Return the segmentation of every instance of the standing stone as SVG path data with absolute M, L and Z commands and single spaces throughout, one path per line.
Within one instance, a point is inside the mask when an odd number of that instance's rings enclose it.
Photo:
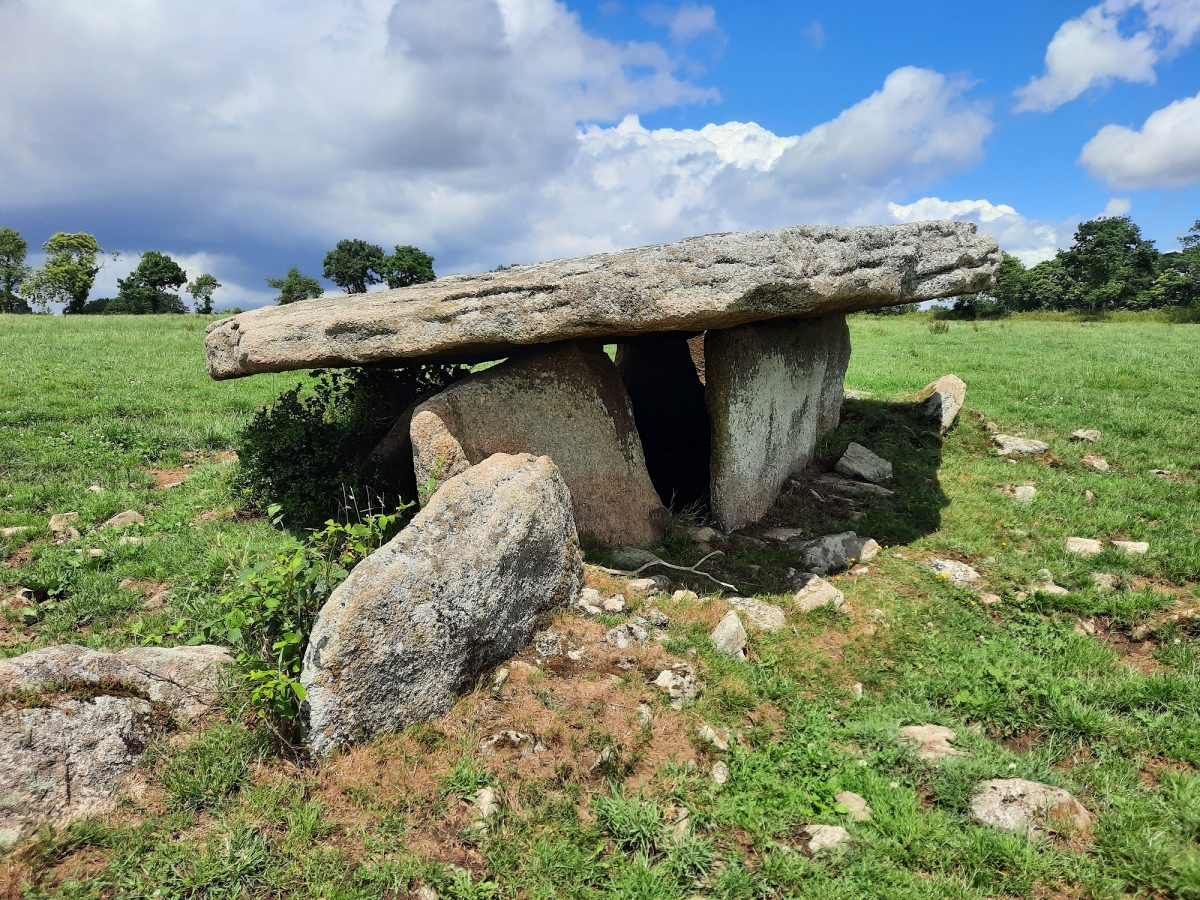
M 818 437 L 837 426 L 841 408 L 844 376 L 850 353 L 849 332 L 843 315 L 750 325 L 705 334 L 706 394 L 712 429 L 711 497 L 713 515 L 726 533 L 759 519 L 771 507 L 788 476 L 806 466 L 811 460 Z
M 918 401 L 923 403 L 922 409 L 926 417 L 938 424 L 941 433 L 945 434 L 953 424 L 965 401 L 966 385 L 957 375 L 949 374 L 938 379 L 926 386 L 918 396 Z
M 574 601 L 583 583 L 582 561 L 569 492 L 555 464 L 547 457 L 497 454 L 446 481 L 406 529 L 358 565 L 324 605 L 314 626 L 302 673 L 311 752 L 318 757 L 360 737 L 400 727 L 447 712 L 457 694 L 471 687 L 480 674 L 523 649 L 531 639 L 539 612 Z
M 707 497 L 709 488 L 710 428 L 703 386 L 693 361 L 684 335 L 674 334 L 642 339 L 618 346 L 615 363 L 630 400 L 649 475 L 662 502 L 679 511 Z
M 529 357 L 515 359 L 466 378 L 422 403 L 414 413 L 411 425 L 416 482 L 420 486 L 454 476 L 496 453 L 549 455 L 569 489 L 578 531 L 608 546 L 651 546 L 658 540 L 666 517 L 647 472 L 643 451 L 627 395 L 615 367 L 600 347 L 568 342 Z

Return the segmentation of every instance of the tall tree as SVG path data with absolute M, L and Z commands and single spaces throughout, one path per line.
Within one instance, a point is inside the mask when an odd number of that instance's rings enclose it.
M 1156 307 L 1189 306 L 1200 303 L 1200 220 L 1197 220 L 1189 231 L 1179 239 L 1183 250 L 1163 254 L 1160 260 L 1159 273 L 1149 291 L 1150 305 Z
M 138 265 L 130 275 L 118 281 L 118 294 L 103 310 L 107 313 L 149 314 L 160 313 L 186 313 L 186 308 L 177 291 L 187 282 L 186 272 L 170 257 L 158 251 L 148 251 L 143 253 Z
M 434 281 L 436 277 L 433 267 L 434 258 L 411 245 L 396 245 L 392 255 L 385 257 L 383 274 L 389 288 L 396 288 Z
M 0 228 L 0 313 L 28 313 L 32 310 L 27 302 L 17 294 L 17 290 L 31 270 L 25 264 L 28 246 L 15 229 L 6 226 Z
M 364 293 L 370 285 L 381 283 L 387 271 L 386 257 L 381 247 L 358 239 L 345 239 L 337 242 L 334 249 L 328 252 L 324 258 L 323 275 L 343 289 L 348 294 Z
M 193 298 L 195 311 L 200 314 L 212 314 L 212 295 L 221 285 L 213 275 L 205 273 L 198 276 L 186 286 L 186 290 Z
M 302 300 L 320 297 L 325 292 L 318 280 L 303 275 L 298 268 L 292 266 L 284 278 L 277 279 L 267 278 L 266 283 L 274 289 L 281 291 L 275 301 L 280 305 L 288 304 Z
M 1158 254 L 1152 241 L 1144 239 L 1137 225 L 1127 216 L 1100 217 L 1083 223 L 1077 229 L 1072 247 L 1059 255 L 1065 272 L 1084 288 L 1075 295 L 1081 308 L 1093 314 L 1104 310 L 1145 305 L 1141 295 L 1148 289 L 1156 274 Z
M 53 302 L 65 303 L 64 313 L 74 313 L 82 311 L 96 276 L 103 264 L 98 260 L 103 251 L 93 236 L 85 233 L 56 233 L 42 245 L 48 256 L 43 267 L 31 271 L 20 287 L 21 296 L 44 311 Z M 115 252 L 109 255 L 114 259 L 120 254 Z

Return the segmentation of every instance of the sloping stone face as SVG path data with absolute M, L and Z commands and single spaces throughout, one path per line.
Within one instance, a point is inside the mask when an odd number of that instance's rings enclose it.
M 615 362 L 622 381 L 629 395 L 650 478 L 662 502 L 679 511 L 707 497 L 709 480 L 710 428 L 703 387 L 689 351 L 689 343 L 683 335 L 668 335 L 619 345 Z
M 391 730 L 447 712 L 457 694 L 470 687 L 483 672 L 523 649 L 532 638 L 538 613 L 576 600 L 583 583 L 582 559 L 568 490 L 555 464 L 546 456 L 497 454 L 445 482 L 402 533 L 359 564 L 324 605 L 313 629 L 302 672 L 310 749 L 318 757 L 360 737 Z
M 456 475 L 496 453 L 529 453 L 551 457 L 568 486 L 579 532 L 609 546 L 652 546 L 660 535 L 665 519 L 660 500 L 651 483 L 630 404 L 615 367 L 599 345 L 567 343 L 527 357 L 509 361 L 469 377 L 421 404 L 414 413 L 410 430 L 417 485 Z
M 844 376 L 850 353 L 849 332 L 843 315 L 814 319 L 801 319 L 744 326 L 706 333 L 706 395 L 712 427 L 711 502 L 713 515 L 726 533 L 758 519 L 769 509 L 789 474 L 803 468 L 811 460 L 818 436 L 836 427 L 841 407 Z
M 497 272 L 442 278 L 430 283 L 347 298 L 340 295 L 250 311 L 212 323 L 207 330 L 208 374 L 217 379 L 304 368 L 350 366 L 396 359 L 494 359 L 510 356 L 516 347 L 573 339 L 596 338 L 615 340 L 659 332 L 723 329 L 769 319 L 823 316 L 969 293 L 990 288 L 1001 257 L 996 240 L 964 222 L 934 221 L 899 225 L 857 227 L 797 226 L 767 231 L 699 236 L 672 243 L 583 258 L 540 263 Z

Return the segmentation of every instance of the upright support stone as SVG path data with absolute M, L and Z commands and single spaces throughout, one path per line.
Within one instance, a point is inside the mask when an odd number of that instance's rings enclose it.
M 650 478 L 662 502 L 680 510 L 707 497 L 709 486 L 710 428 L 703 387 L 693 362 L 688 341 L 681 333 L 639 340 L 618 346 L 616 358 L 617 369 L 629 395 Z
M 760 518 L 772 505 L 787 477 L 810 463 L 818 437 L 836 427 L 840 415 L 844 377 L 850 354 L 849 332 L 843 315 L 746 325 L 722 331 L 707 331 L 705 348 L 707 399 L 712 428 L 711 503 L 715 518 L 727 533 Z
M 554 461 L 570 491 L 578 532 L 610 546 L 651 546 L 659 539 L 666 517 L 650 479 L 629 399 L 615 367 L 600 346 L 572 342 L 553 346 L 535 355 L 514 359 L 472 375 L 422 403 L 414 413 L 410 429 L 417 485 L 424 485 L 432 476 L 437 482 L 460 473 L 496 453 L 547 455 Z

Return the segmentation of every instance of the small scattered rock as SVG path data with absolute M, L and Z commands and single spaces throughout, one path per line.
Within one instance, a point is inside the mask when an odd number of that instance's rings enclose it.
M 832 473 L 823 473 L 816 478 L 816 485 L 826 491 L 836 492 L 855 497 L 873 497 L 890 498 L 896 495 L 894 491 L 877 484 L 845 478 Z
M 993 433 L 997 432 L 999 427 L 997 423 L 993 421 L 987 421 L 985 424 L 985 429 L 989 432 Z
M 992 440 L 998 449 L 998 455 L 1011 457 L 1016 456 L 1025 456 L 1042 454 L 1049 450 L 1049 446 L 1044 442 L 1001 434 L 994 434 Z
M 672 595 L 672 601 L 676 603 L 698 602 L 699 598 L 697 594 L 690 590 L 677 590 Z
M 103 493 L 103 488 L 99 485 L 93 484 L 88 486 L 88 491 L 94 493 Z
M 1129 633 L 1130 638 L 1135 641 L 1145 641 L 1152 634 L 1154 630 L 1150 624 L 1142 623 L 1132 628 Z
M 69 512 L 51 516 L 48 525 L 49 530 L 55 534 L 61 534 L 67 531 L 72 522 L 78 521 L 79 516 L 78 512 Z
M 588 616 L 595 616 L 603 613 L 603 607 L 604 599 L 599 591 L 593 588 L 584 587 L 581 592 L 574 606 Z
M 753 628 L 765 631 L 774 631 L 783 628 L 786 622 L 784 612 L 780 607 L 753 598 L 741 597 L 729 597 L 726 602 L 745 617 L 746 622 Z
M 495 790 L 490 787 L 483 787 L 475 794 L 472 803 L 480 819 L 485 823 L 496 815 L 501 810 Z
M 1090 490 L 1084 490 L 1084 497 L 1085 501 L 1089 502 L 1094 502 L 1096 496 L 1094 492 Z
M 714 781 L 718 786 L 724 786 L 728 781 L 730 776 L 730 772 L 727 764 L 723 761 L 718 761 L 712 766 L 711 774 Z
M 541 657 L 549 657 L 563 655 L 563 642 L 561 636 L 551 631 L 542 631 L 534 636 L 532 643 L 535 652 Z
M 1095 620 L 1076 618 L 1074 625 L 1074 629 L 1077 633 L 1088 636 L 1094 636 L 1097 631 Z
M 13 537 L 33 530 L 33 526 L 13 526 L 0 529 L 0 537 Z
M 1096 588 L 1103 592 L 1112 591 L 1117 589 L 1119 585 L 1119 580 L 1114 574 L 1096 572 L 1091 574 L 1091 578 Z
M 963 755 L 963 752 L 951 746 L 950 742 L 956 740 L 958 734 L 952 729 L 932 724 L 905 726 L 899 729 L 897 743 L 915 748 L 915 754 L 918 759 L 932 761 L 955 756 Z
M 849 477 L 878 484 L 892 481 L 893 475 L 893 464 L 878 456 L 867 448 L 857 443 L 851 443 L 835 467 L 836 473 Z
M 509 669 L 501 667 L 494 672 L 490 689 L 494 692 L 499 692 L 509 677 Z
M 1069 439 L 1073 442 L 1081 442 L 1096 443 L 1101 439 L 1102 434 L 1099 430 L 1091 429 L 1080 429 L 1072 432 Z
M 998 594 L 986 592 L 979 594 L 979 602 L 986 606 L 995 605 L 1002 602 L 1002 598 Z
M 604 613 L 612 615 L 618 615 L 624 613 L 626 606 L 625 598 L 622 594 L 617 594 L 603 601 L 601 607 Z
M 856 698 L 862 698 L 864 695 L 864 687 L 861 682 L 857 682 L 850 686 L 851 694 Z
M 719 751 L 724 752 L 728 751 L 730 746 L 730 734 L 729 729 L 719 728 L 706 724 L 701 724 L 698 730 L 699 737 Z
M 840 826 L 821 824 L 810 824 L 804 828 L 802 835 L 805 853 L 810 856 L 839 851 L 849 846 L 852 840 L 848 831 Z
M 771 528 L 761 533 L 763 537 L 776 542 L 787 543 L 803 539 L 805 535 L 804 529 L 794 528 L 779 527 L 777 528 Z
M 670 582 L 665 576 L 657 575 L 656 576 L 632 580 L 626 584 L 626 591 L 636 596 L 647 597 L 669 590 Z
M 480 748 L 483 755 L 493 755 L 502 750 L 510 750 L 517 751 L 521 757 L 531 754 L 545 751 L 546 747 L 533 735 L 513 730 L 503 730 L 481 741 Z
M 1113 540 L 1112 546 L 1128 555 L 1145 555 L 1149 549 L 1149 545 L 1147 542 L 1127 541 Z
M 1065 547 L 1066 552 L 1071 554 L 1084 556 L 1095 555 L 1103 552 L 1104 548 L 1104 543 L 1100 540 L 1076 537 L 1069 537 L 1066 542 Z
M 145 520 L 143 515 L 134 510 L 130 509 L 115 515 L 100 525 L 100 529 L 129 527 L 131 525 L 139 525 L 144 524 Z
M 1070 593 L 1069 589 L 1054 582 L 1053 578 L 1047 570 L 1039 570 L 1039 581 L 1030 586 L 1029 593 L 1041 593 L 1060 596 L 1064 596 Z
M 711 634 L 711 639 L 715 649 L 720 653 L 731 658 L 742 660 L 746 659 L 747 636 L 737 612 L 730 610 L 721 620 Z
M 861 538 L 854 531 L 825 536 L 809 543 L 804 550 L 804 563 L 810 571 L 819 575 L 829 574 L 847 569 L 855 563 L 866 562 L 875 557 L 881 548 L 872 538 Z
M 1067 791 L 1049 785 L 1017 778 L 1009 779 L 994 779 L 983 783 L 972 800 L 971 811 L 976 821 L 1005 831 L 1037 834 L 1047 825 L 1087 831 L 1091 828 L 1092 818 L 1086 809 Z
M 1026 503 L 1032 502 L 1035 498 L 1037 492 L 1035 487 L 1031 485 L 1019 485 L 1013 487 L 1011 495 L 1013 500 L 1017 502 Z
M 856 793 L 848 791 L 844 791 L 835 795 L 834 799 L 847 810 L 847 814 L 851 820 L 861 822 L 871 821 L 873 811 L 865 799 Z
M 631 547 L 621 547 L 611 551 L 610 555 L 616 567 L 627 570 L 632 570 L 655 561 L 657 557 L 652 553 L 644 549 Z
M 439 900 L 439 895 L 436 889 L 431 886 L 423 885 L 416 890 L 415 896 L 416 900 Z
M 700 689 L 694 675 L 694 671 L 689 664 L 681 663 L 669 669 L 663 669 L 652 683 L 667 694 L 672 708 L 678 710 L 699 695 Z
M 801 612 L 808 612 L 825 607 L 831 607 L 835 609 L 845 609 L 845 603 L 844 594 L 831 584 L 813 573 L 805 573 L 796 580 L 801 584 L 793 597 L 793 602 Z
M 74 552 L 78 554 L 86 554 L 89 558 L 98 559 L 104 557 L 105 551 L 99 548 L 91 548 L 87 549 L 77 548 Z
M 651 723 L 654 717 L 652 708 L 647 703 L 640 703 L 637 709 L 637 715 L 639 723 L 644 727 L 648 727 Z
M 618 649 L 627 649 L 644 643 L 649 637 L 647 630 L 643 627 L 635 623 L 625 623 L 609 630 L 605 636 L 606 642 Z
M 650 625 L 656 628 L 664 629 L 669 626 L 669 619 L 667 615 L 657 608 L 651 608 L 647 614 L 647 618 Z
M 701 526 L 687 529 L 688 536 L 696 543 L 705 544 L 709 544 L 722 538 L 722 534 L 714 528 L 707 526 Z
M 1105 458 L 1096 454 L 1087 453 L 1083 456 L 1081 460 L 1084 464 L 1098 471 L 1105 472 L 1110 471 L 1111 466 Z
M 1169 479 L 1173 478 L 1174 473 L 1168 470 L 1162 469 L 1150 469 L 1148 473 L 1164 479 Z
M 969 565 L 955 560 L 932 558 L 928 562 L 928 567 L 938 574 L 945 577 L 954 584 L 966 584 L 979 580 L 980 576 L 979 572 Z

